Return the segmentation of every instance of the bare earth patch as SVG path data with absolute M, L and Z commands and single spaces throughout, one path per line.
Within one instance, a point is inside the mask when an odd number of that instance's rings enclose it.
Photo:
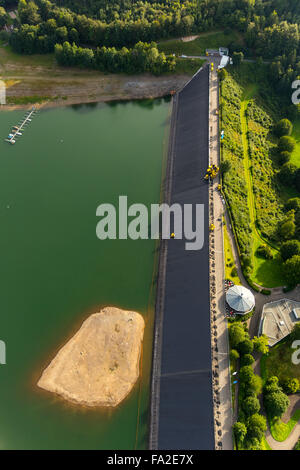
M 85 103 L 118 100 L 144 99 L 162 97 L 170 94 L 173 90 L 177 90 L 183 86 L 190 77 L 187 73 L 160 76 L 156 77 L 149 74 L 130 75 L 120 74 L 107 74 L 95 71 L 58 67 L 53 58 L 45 56 L 20 56 L 12 53 L 0 46 L 0 78 L 6 82 L 8 102 L 6 108 L 20 108 L 25 106 L 21 98 L 32 97 L 39 97 L 38 101 L 33 101 L 27 104 L 37 104 L 49 107 Z
M 182 42 L 189 42 L 193 41 L 199 37 L 199 35 L 195 35 L 191 36 L 183 37 L 181 38 Z
M 142 343 L 145 325 L 143 317 L 138 313 L 119 309 L 114 307 L 105 307 L 98 313 L 92 315 L 85 320 L 78 332 L 61 348 L 50 364 L 44 371 L 37 385 L 41 388 L 59 395 L 65 399 L 76 404 L 94 407 L 99 406 L 115 406 L 122 402 L 132 389 L 139 376 L 139 367 Z

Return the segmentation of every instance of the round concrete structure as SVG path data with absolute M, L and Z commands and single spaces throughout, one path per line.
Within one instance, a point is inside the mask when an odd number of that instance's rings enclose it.
M 242 286 L 235 285 L 235 286 L 229 288 L 226 294 L 226 300 L 229 306 L 239 314 L 245 314 L 253 310 L 255 306 L 255 299 L 253 295 L 250 290 Z

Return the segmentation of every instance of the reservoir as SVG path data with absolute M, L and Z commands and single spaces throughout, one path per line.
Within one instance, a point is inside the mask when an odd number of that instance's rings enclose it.
M 0 449 L 142 449 L 147 447 L 149 416 L 149 402 L 155 291 L 156 266 L 158 254 L 156 241 L 150 240 L 99 240 L 96 236 L 96 210 L 99 204 L 112 203 L 117 209 L 119 195 L 128 195 L 128 205 L 138 202 L 149 206 L 160 201 L 161 182 L 164 165 L 164 150 L 167 146 L 170 104 L 164 100 L 88 105 L 40 110 L 14 146 L 3 141 L 24 115 L 24 111 L 0 112 L 0 119 L 0 339 L 6 343 L 6 365 L 0 365 Z M 90 409 L 69 404 L 58 397 L 38 388 L 36 384 L 42 372 L 59 349 L 75 332 L 86 317 L 107 304 L 143 313 L 146 325 L 141 363 L 141 375 L 132 392 L 118 408 Z

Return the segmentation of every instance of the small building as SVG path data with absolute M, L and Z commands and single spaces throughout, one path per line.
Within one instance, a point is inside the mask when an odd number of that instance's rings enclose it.
M 221 57 L 225 56 L 229 56 L 229 49 L 225 47 L 221 47 L 218 49 L 206 49 L 206 56 L 217 56 Z
M 215 49 L 206 49 L 206 56 L 217 56 L 217 58 L 220 54 L 219 55 L 219 50 Z
M 291 333 L 296 323 L 300 321 L 300 303 L 289 299 L 282 299 L 277 301 L 271 302 L 264 305 L 258 332 L 259 336 L 263 334 L 267 336 L 269 340 L 269 346 L 272 347 Z
M 220 47 L 219 50 L 219 55 L 222 56 L 229 56 L 229 49 L 225 47 Z
M 255 305 L 255 300 L 254 296 L 250 290 L 242 286 L 236 285 L 230 288 L 229 288 L 226 294 L 226 301 L 230 308 L 234 310 L 236 314 L 244 315 L 250 312 L 254 309 Z
M 232 60 L 229 56 L 225 55 L 224 54 L 221 58 L 221 61 L 219 67 L 218 65 L 218 69 L 220 69 L 225 68 L 228 64 L 232 64 Z

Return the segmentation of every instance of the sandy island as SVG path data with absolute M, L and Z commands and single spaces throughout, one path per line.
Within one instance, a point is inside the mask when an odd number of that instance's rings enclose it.
M 85 320 L 78 332 L 61 348 L 50 364 L 44 371 L 37 385 L 46 390 L 58 394 L 68 401 L 81 405 L 90 406 L 115 406 L 122 402 L 132 389 L 139 376 L 139 367 L 142 343 L 145 325 L 143 317 L 138 313 L 113 307 L 105 307 L 98 313 L 92 315 Z

